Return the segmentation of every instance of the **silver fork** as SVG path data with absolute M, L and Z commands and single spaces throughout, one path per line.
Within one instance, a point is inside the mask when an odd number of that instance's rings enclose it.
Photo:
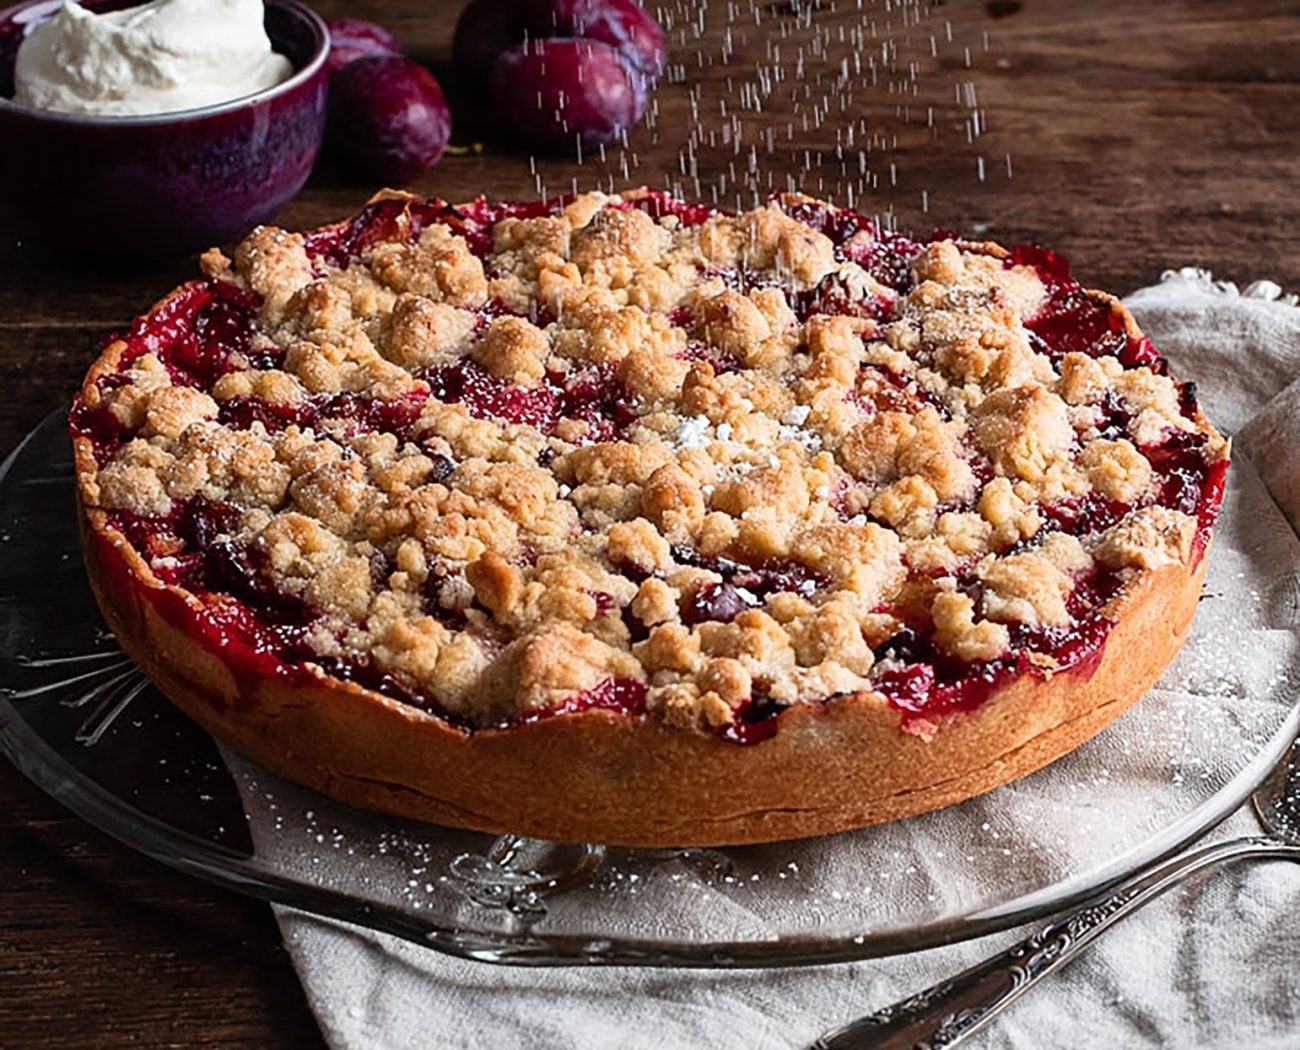
M 829 1032 L 817 1040 L 808 1050 L 935 1050 L 952 1047 L 981 1028 L 1043 978 L 1066 965 L 1103 932 L 1194 873 L 1231 861 L 1246 858 L 1268 858 L 1300 861 L 1300 743 L 1298 739 L 1252 796 L 1253 806 L 1268 835 L 1233 839 L 1193 849 L 1139 872 L 1003 952 L 913 996 Z

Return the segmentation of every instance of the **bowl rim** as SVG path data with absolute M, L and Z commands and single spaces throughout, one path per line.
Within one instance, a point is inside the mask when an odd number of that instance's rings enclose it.
M 71 113 L 20 104 L 10 98 L 0 97 L 0 113 L 7 111 L 33 119 L 65 124 L 101 127 L 163 125 L 201 119 L 235 111 L 289 92 L 314 78 L 324 66 L 331 48 L 329 30 L 323 18 L 301 0 L 263 0 L 266 6 L 284 9 L 303 20 L 317 36 L 316 46 L 309 61 L 287 79 L 269 87 L 222 102 L 199 107 L 146 114 L 114 115 Z M 52 0 L 25 0 L 0 10 L 0 20 L 5 19 Z

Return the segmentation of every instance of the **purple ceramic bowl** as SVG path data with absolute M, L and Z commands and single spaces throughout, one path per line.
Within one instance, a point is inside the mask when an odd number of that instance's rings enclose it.
M 164 114 L 134 117 L 91 117 L 38 110 L 13 103 L 13 60 L 25 32 L 60 8 L 62 0 L 32 0 L 0 12 L 0 202 L 7 231 L 47 254 L 69 262 L 94 258 L 158 259 L 232 241 L 267 219 L 298 192 L 310 174 L 321 143 L 326 111 L 328 32 L 322 19 L 297 0 L 267 0 L 265 25 L 274 47 L 294 64 L 295 75 L 272 88 L 222 104 Z M 135 6 L 134 2 L 88 2 L 89 8 L 105 10 Z

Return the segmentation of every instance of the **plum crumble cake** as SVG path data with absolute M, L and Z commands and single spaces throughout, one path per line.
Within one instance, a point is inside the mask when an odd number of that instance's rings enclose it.
M 103 611 L 129 654 L 200 724 L 278 772 L 349 802 L 453 826 L 625 844 L 685 845 L 751 842 L 831 832 L 944 806 L 1028 773 L 1081 744 L 1142 695 L 1174 655 L 1194 612 L 1228 461 L 1228 446 L 1117 300 L 1081 287 L 1055 253 L 955 239 L 911 240 L 829 204 L 790 194 L 736 215 L 643 190 L 530 203 L 461 205 L 382 193 L 353 220 L 305 234 L 261 227 L 232 251 L 202 256 L 203 278 L 178 288 L 110 344 L 89 373 L 72 415 L 87 562 Z

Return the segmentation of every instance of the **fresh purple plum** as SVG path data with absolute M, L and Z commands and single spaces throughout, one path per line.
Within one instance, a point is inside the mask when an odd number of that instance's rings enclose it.
M 613 47 L 640 73 L 652 84 L 662 74 L 666 59 L 664 38 L 658 22 L 633 0 L 578 0 L 571 2 L 562 1 L 555 6 L 568 6 L 567 23 L 570 31 L 564 34 L 600 41 Z
M 373 179 L 397 184 L 408 181 L 440 160 L 450 138 L 452 128 L 450 112 L 440 86 L 433 75 L 417 62 L 399 55 L 374 55 L 355 60 L 338 71 L 330 85 L 328 139 L 334 153 L 348 166 Z
M 664 37 L 656 21 L 633 0 L 472 0 L 460 15 L 454 39 L 454 57 L 461 74 L 472 83 L 486 84 L 493 73 L 496 57 L 528 40 L 572 38 L 588 39 L 612 46 L 624 59 L 631 70 L 645 78 L 647 90 L 661 74 L 665 63 Z
M 644 111 L 646 99 L 643 79 L 632 71 L 614 48 L 594 40 L 555 38 L 523 43 L 499 55 L 493 66 L 490 95 L 497 114 L 516 135 L 540 147 L 572 148 L 578 139 L 586 143 L 609 142 L 638 121 Z
M 327 68 L 331 77 L 345 66 L 360 58 L 375 55 L 400 55 L 404 52 L 397 39 L 383 27 L 365 20 L 349 18 L 330 20 L 327 24 L 331 45 L 327 60 Z

